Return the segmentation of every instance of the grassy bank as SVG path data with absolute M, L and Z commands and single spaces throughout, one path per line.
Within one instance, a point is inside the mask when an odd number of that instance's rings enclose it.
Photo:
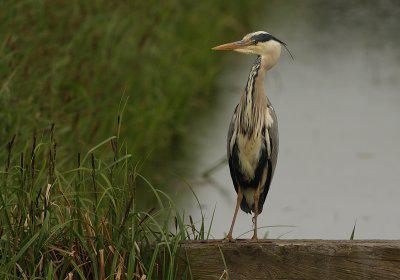
M 245 32 L 254 2 L 202 1 L 194 4 L 190 1 L 61 1 L 6 0 L 0 2 L 0 186 L 0 279 L 97 279 L 144 279 L 175 279 L 175 252 L 179 240 L 191 238 L 206 238 L 204 225 L 193 226 L 188 218 L 180 215 L 167 195 L 153 186 L 140 171 L 142 162 L 146 159 L 147 170 L 158 170 L 161 163 L 169 162 L 180 139 L 185 135 L 187 121 L 208 102 L 219 68 L 219 57 L 212 54 L 209 47 Z M 150 243 L 156 246 L 154 251 L 149 249 Z
M 169 159 L 171 149 L 185 133 L 187 120 L 191 117 L 193 110 L 207 103 L 207 98 L 213 91 L 214 81 L 219 70 L 218 61 L 219 57 L 212 54 L 210 47 L 227 39 L 234 37 L 234 33 L 242 34 L 250 18 L 253 2 L 234 1 L 228 5 L 223 0 L 203 1 L 195 4 L 190 1 L 78 1 L 35 1 L 31 0 L 11 1 L 7 0 L 0 3 L 0 116 L 1 123 L 0 136 L 2 146 L 13 134 L 17 134 L 16 146 L 23 147 L 35 130 L 39 133 L 55 122 L 59 137 L 64 144 L 58 153 L 64 158 L 73 156 L 83 148 L 92 146 L 108 136 L 115 126 L 118 112 L 127 99 L 124 124 L 121 133 L 128 139 L 130 151 L 138 161 L 147 158 L 151 169 L 153 159 L 152 154 L 157 154 L 157 165 Z
M 0 279 L 176 279 L 177 268 L 176 261 L 176 251 L 181 240 L 207 238 L 204 223 L 194 225 L 190 217 L 184 217 L 178 213 L 172 200 L 163 192 L 153 187 L 151 183 L 138 172 L 131 155 L 124 152 L 128 149 L 125 144 L 120 143 L 119 135 L 106 139 L 83 154 L 77 154 L 75 168 L 61 171 L 58 166 L 54 127 L 50 127 L 44 135 L 44 139 L 40 141 L 34 138 L 29 144 L 30 148 L 23 151 L 15 151 L 12 138 L 7 145 L 7 160 L 4 171 L 0 172 L 1 195 L 0 202 Z M 145 207 L 140 207 L 143 194 L 136 187 L 140 184 L 148 190 L 156 202 Z M 191 274 L 188 267 L 188 280 Z

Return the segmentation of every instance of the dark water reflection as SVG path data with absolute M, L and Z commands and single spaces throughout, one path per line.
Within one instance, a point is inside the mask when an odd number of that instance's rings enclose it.
M 255 26 L 253 30 L 267 30 L 286 42 L 296 57 L 293 62 L 285 52 L 279 63 L 267 77 L 267 92 L 277 111 L 280 128 L 280 151 L 276 173 L 260 222 L 261 226 L 282 225 L 292 225 L 296 228 L 270 228 L 262 230 L 274 238 L 290 231 L 284 238 L 349 238 L 354 223 L 357 218 L 356 238 L 400 238 L 400 32 L 400 1 L 295 1 L 269 1 L 265 11 L 265 22 Z M 226 72 L 220 80 L 217 100 L 194 126 L 193 137 L 187 143 L 190 157 L 184 164 L 194 164 L 193 182 L 201 177 L 200 173 L 217 162 L 226 154 L 226 135 L 232 112 L 243 90 L 254 57 L 217 53 L 227 57 Z M 228 166 L 224 167 L 211 176 L 216 183 L 199 185 L 195 190 L 209 219 L 216 204 L 216 211 L 212 233 L 218 239 L 228 230 L 235 203 L 235 194 L 229 175 Z M 235 231 L 236 235 L 251 229 L 251 216 L 240 213 Z M 190 210 L 198 218 L 198 206 L 189 195 L 181 200 L 181 208 Z

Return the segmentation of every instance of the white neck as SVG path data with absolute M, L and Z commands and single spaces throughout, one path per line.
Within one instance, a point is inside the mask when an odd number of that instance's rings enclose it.
M 281 51 L 281 46 L 278 42 L 272 41 L 271 41 L 266 49 L 266 51 L 261 54 L 262 63 L 262 67 L 266 70 L 268 70 L 272 68 L 278 61 L 280 57 Z

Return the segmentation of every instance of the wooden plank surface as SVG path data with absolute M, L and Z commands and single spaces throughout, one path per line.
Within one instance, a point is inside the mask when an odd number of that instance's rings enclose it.
M 400 240 L 364 240 L 360 241 L 340 240 L 270 240 L 257 243 L 246 240 L 238 241 L 234 243 L 226 243 L 219 240 L 195 241 L 182 243 L 179 253 L 179 279 L 191 279 L 187 275 L 192 274 L 194 278 L 199 280 L 222 279 L 231 279 L 235 280 L 248 279 L 374 279 L 400 279 Z M 190 263 L 190 270 L 186 264 Z M 225 267 L 223 258 L 225 259 L 226 267 Z

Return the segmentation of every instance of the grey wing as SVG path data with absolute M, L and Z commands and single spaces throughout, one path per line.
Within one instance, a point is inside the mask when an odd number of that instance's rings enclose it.
M 236 136 L 236 133 L 234 136 L 234 129 L 237 116 L 237 113 L 238 105 L 237 105 L 234 111 L 234 113 L 232 117 L 231 122 L 229 126 L 227 141 L 227 151 L 228 161 L 232 154 L 232 151 Z
M 270 106 L 272 105 L 268 106 L 270 117 L 272 121 L 272 124 L 268 127 L 268 131 L 270 146 L 270 154 L 269 156 L 272 167 L 271 174 L 271 179 L 273 177 L 277 161 L 277 159 L 279 148 L 279 140 L 278 127 L 278 123 L 276 115 L 274 110 L 272 106 Z
M 274 110 L 272 106 L 268 105 L 267 109 L 266 120 L 266 124 L 265 129 L 266 129 L 264 142 L 267 148 L 267 163 L 265 167 L 267 174 L 266 180 L 264 185 L 264 189 L 260 197 L 259 204 L 259 213 L 261 213 L 263 208 L 264 203 L 269 190 L 276 166 L 279 147 L 278 128 L 277 118 Z
M 227 143 L 227 154 L 229 166 L 230 173 L 234 187 L 236 192 L 238 192 L 238 185 L 236 177 L 235 165 L 234 161 L 234 157 L 233 152 L 236 140 L 236 133 L 235 128 L 236 122 L 238 105 L 235 109 L 229 128 L 228 132 Z

